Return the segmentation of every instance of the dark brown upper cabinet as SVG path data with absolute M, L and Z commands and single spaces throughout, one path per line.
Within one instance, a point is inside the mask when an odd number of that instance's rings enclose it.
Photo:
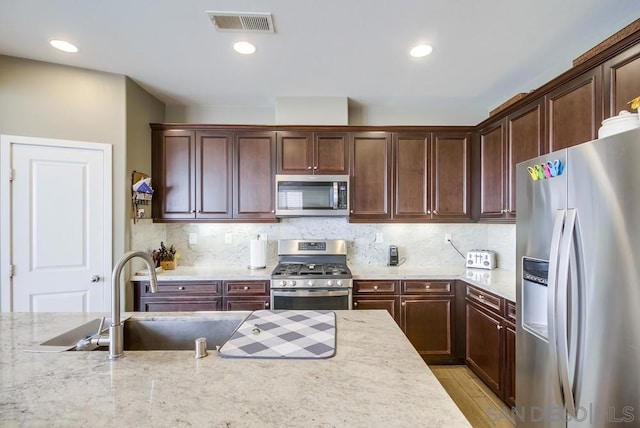
M 640 45 L 636 45 L 612 58 L 603 64 L 605 97 L 605 118 L 607 118 L 618 115 L 621 110 L 633 111 L 628 102 L 640 95 Z
M 602 67 L 598 66 L 565 83 L 548 93 L 545 97 L 547 119 L 546 124 L 548 132 L 548 147 L 550 152 L 574 146 L 597 138 L 597 131 L 603 119 L 602 84 Z
M 538 99 L 514 112 L 505 118 L 487 126 L 480 131 L 480 158 L 479 162 L 480 176 L 480 218 L 487 220 L 514 220 L 516 215 L 516 164 L 538 156 L 545 152 L 544 139 L 544 105 L 542 99 Z
M 479 169 L 480 173 L 479 194 L 480 218 L 485 219 L 497 219 L 504 218 L 505 212 L 505 184 L 506 180 L 505 165 L 505 150 L 506 146 L 505 137 L 505 120 L 501 119 L 479 131 Z
M 507 175 L 504 208 L 504 214 L 507 219 L 514 219 L 517 211 L 516 204 L 516 167 L 518 163 L 531 159 L 546 153 L 544 134 L 544 105 L 543 100 L 539 99 L 511 114 L 506 118 L 507 130 L 506 171 Z
M 394 193 L 393 218 L 406 220 L 431 218 L 431 186 L 432 182 L 431 175 L 431 147 L 430 134 L 407 134 L 397 133 L 393 135 L 394 177 Z
M 234 193 L 233 217 L 239 219 L 250 219 L 275 220 L 275 178 L 276 140 L 275 132 L 269 131 L 247 131 L 235 133 L 234 157 L 236 161 L 233 177 Z
M 391 134 L 386 132 L 358 132 L 349 134 L 350 145 L 351 175 L 351 211 L 350 220 L 370 220 L 377 221 L 391 218 L 391 183 L 392 163 Z
M 348 134 L 339 132 L 308 132 L 282 131 L 277 133 L 277 169 L 279 174 L 349 174 L 349 167 Z
M 470 185 L 471 163 L 470 155 L 471 133 L 451 132 L 440 132 L 432 134 L 432 157 L 431 161 L 432 169 L 432 218 L 440 220 L 469 220 L 471 216 L 470 206 L 471 202 Z
M 231 217 L 231 176 L 233 156 L 233 134 L 229 132 L 213 131 L 166 130 L 153 132 L 152 166 L 154 179 L 153 184 L 157 193 L 153 200 L 154 217 L 164 219 L 222 219 Z

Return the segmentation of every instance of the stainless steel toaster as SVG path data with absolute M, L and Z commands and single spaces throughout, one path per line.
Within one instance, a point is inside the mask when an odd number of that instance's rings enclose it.
M 496 260 L 496 255 L 494 251 L 491 250 L 475 249 L 467 252 L 466 259 L 466 268 L 494 269 L 497 267 Z

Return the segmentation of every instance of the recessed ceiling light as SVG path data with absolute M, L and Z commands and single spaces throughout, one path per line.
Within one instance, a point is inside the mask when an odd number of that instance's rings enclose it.
M 68 53 L 74 53 L 78 52 L 78 48 L 74 45 L 68 42 L 61 40 L 51 40 L 49 44 L 55 48 Z
M 432 52 L 433 48 L 429 45 L 425 44 L 421 44 L 414 47 L 410 50 L 410 55 L 417 58 L 426 56 L 430 54 Z
M 241 54 L 253 54 L 256 50 L 255 46 L 252 44 L 248 42 L 244 41 L 240 41 L 235 43 L 234 43 L 233 47 L 235 51 Z

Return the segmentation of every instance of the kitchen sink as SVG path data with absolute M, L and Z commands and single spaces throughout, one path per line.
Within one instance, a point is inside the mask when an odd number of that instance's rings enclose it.
M 205 337 L 207 341 L 207 349 L 213 349 L 217 346 L 222 346 L 235 330 L 246 318 L 251 312 L 239 311 L 230 312 L 200 312 L 185 314 L 148 315 L 142 314 L 130 317 L 124 320 L 124 351 L 183 350 L 195 350 L 195 338 Z M 81 340 L 96 334 L 100 325 L 101 319 L 97 318 L 30 348 L 24 350 L 30 352 L 58 352 L 76 350 L 76 344 Z M 102 330 L 102 334 L 107 336 L 110 319 L 106 318 Z M 95 348 L 97 350 L 108 350 L 107 346 Z
M 208 349 L 213 349 L 217 346 L 222 346 L 249 314 L 251 312 L 223 312 L 196 316 L 159 316 L 144 318 L 130 318 L 124 322 L 124 350 L 137 351 L 164 350 L 195 350 L 195 339 L 202 337 L 206 338 Z

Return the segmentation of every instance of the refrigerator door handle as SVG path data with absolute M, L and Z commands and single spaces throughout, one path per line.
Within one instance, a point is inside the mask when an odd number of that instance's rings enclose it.
M 558 269 L 560 258 L 560 246 L 562 238 L 566 211 L 563 209 L 556 211 L 550 246 L 549 267 L 548 273 L 547 318 L 547 326 L 549 349 L 549 357 L 553 388 L 558 404 L 563 405 L 563 399 L 562 382 L 559 371 L 559 362 L 557 344 L 557 328 L 556 324 L 557 304 L 558 282 Z
M 568 326 L 569 306 L 569 297 L 570 265 L 574 232 L 576 224 L 576 209 L 568 209 L 566 212 L 564 230 L 560 247 L 560 256 L 558 270 L 556 317 L 557 321 L 557 355 L 559 372 L 566 411 L 570 416 L 577 417 L 575 401 L 572 386 L 572 381 L 569 374 L 569 330 Z M 571 314 L 571 316 L 576 316 L 576 314 Z

